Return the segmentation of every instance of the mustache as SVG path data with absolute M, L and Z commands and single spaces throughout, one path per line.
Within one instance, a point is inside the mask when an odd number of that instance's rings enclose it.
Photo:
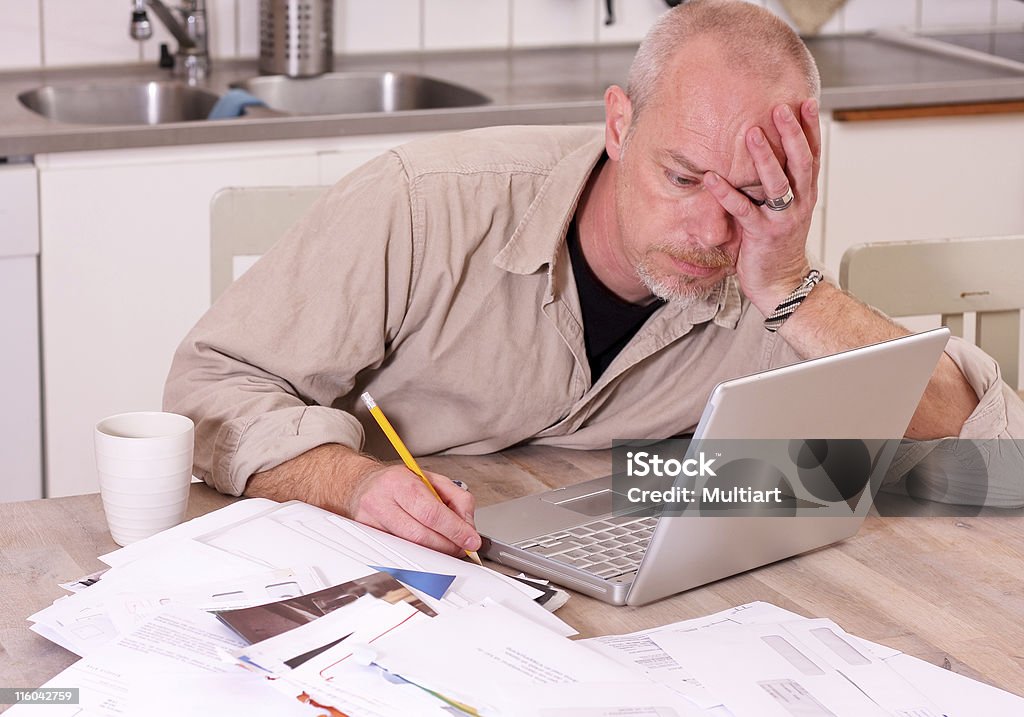
M 717 247 L 701 248 L 691 247 L 683 248 L 666 245 L 661 245 L 654 248 L 668 255 L 673 259 L 698 266 L 710 268 L 727 268 L 733 265 L 732 257 L 723 250 Z

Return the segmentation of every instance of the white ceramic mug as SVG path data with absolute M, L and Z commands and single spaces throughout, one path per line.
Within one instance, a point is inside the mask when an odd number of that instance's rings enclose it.
M 133 412 L 111 416 L 99 422 L 95 430 L 95 452 L 102 500 L 112 538 L 117 544 L 124 546 L 181 523 L 185 517 L 192 474 L 194 424 L 189 418 L 177 414 L 157 412 Z

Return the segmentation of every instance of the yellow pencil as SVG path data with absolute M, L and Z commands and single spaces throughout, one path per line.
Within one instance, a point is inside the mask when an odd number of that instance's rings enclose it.
M 407 468 L 417 475 L 439 501 L 444 502 L 431 483 L 426 477 L 401 439 L 373 398 L 368 392 L 363 392 L 361 398 L 393 446 L 399 454 Z M 467 556 L 477 564 L 482 565 L 480 558 L 475 551 L 465 550 Z

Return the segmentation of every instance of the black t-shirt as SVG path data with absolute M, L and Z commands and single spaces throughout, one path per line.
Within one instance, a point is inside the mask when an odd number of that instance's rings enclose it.
M 569 226 L 566 238 L 582 312 L 585 346 L 591 373 L 591 384 L 595 383 L 620 352 L 654 312 L 663 305 L 664 301 L 658 300 L 646 305 L 632 304 L 621 299 L 603 285 L 590 269 L 581 250 L 575 218 Z

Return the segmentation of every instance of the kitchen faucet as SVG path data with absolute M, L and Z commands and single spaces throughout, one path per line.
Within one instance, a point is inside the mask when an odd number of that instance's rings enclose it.
M 145 7 L 150 7 L 176 39 L 178 43 L 178 48 L 175 54 L 172 75 L 184 78 L 189 85 L 195 85 L 209 74 L 210 62 L 208 48 L 208 32 L 205 0 L 183 0 L 181 7 L 169 8 L 160 0 L 133 0 L 133 6 L 130 27 L 130 36 L 137 40 L 146 40 L 152 36 L 152 27 Z M 171 10 L 177 11 L 181 17 L 179 21 Z

